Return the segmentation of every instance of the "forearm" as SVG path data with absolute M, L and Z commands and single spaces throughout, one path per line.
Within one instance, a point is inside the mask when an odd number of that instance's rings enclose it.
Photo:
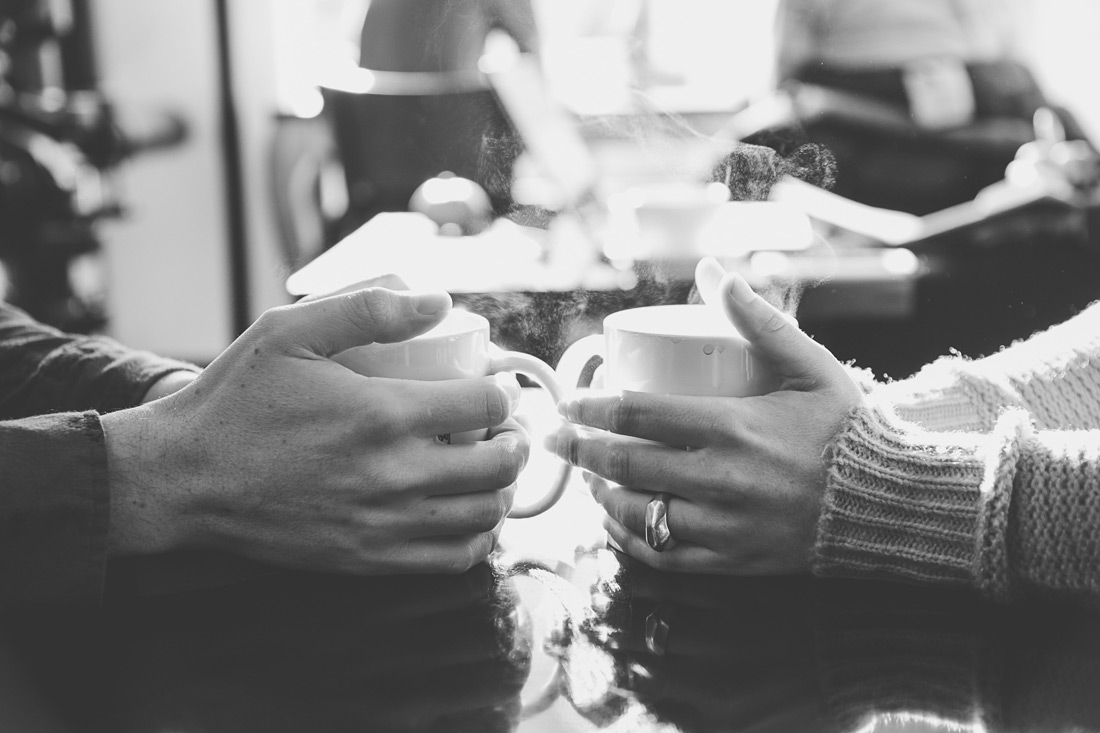
M 67 334 L 37 322 L 17 309 L 0 305 L 0 417 L 17 418 L 52 412 L 94 410 L 105 412 L 139 404 L 153 385 L 173 372 L 198 372 L 197 366 L 127 348 L 108 338 Z
M 827 463 L 828 477 L 814 557 L 815 572 L 822 575 L 879 577 L 927 583 L 975 587 L 998 600 L 1042 589 L 1100 598 L 1100 546 L 1093 540 L 1100 515 L 1100 431 L 1032 432 L 1024 412 L 1006 412 L 990 434 L 945 434 L 919 430 L 892 417 L 889 413 L 864 405 L 852 417 L 831 447 Z
M 972 361 L 961 357 L 945 357 L 930 365 L 911 378 L 879 387 L 875 390 L 880 398 L 892 403 L 900 417 L 933 430 L 990 431 L 1005 408 L 1020 408 L 1029 413 L 1039 429 L 1100 429 L 1100 305 L 1095 305 L 1070 320 L 985 358 Z

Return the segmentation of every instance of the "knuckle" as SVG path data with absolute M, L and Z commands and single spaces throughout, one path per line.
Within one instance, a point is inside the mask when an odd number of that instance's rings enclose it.
M 337 301 L 341 317 L 346 319 L 351 323 L 361 326 L 367 326 L 384 324 L 391 321 L 395 318 L 395 303 L 393 298 L 388 296 L 386 291 L 379 289 L 369 289 L 358 293 L 350 293 L 340 297 Z
M 702 422 L 707 434 L 725 439 L 726 442 L 736 440 L 741 432 L 737 417 L 732 410 L 707 410 L 696 418 Z
M 252 324 L 248 329 L 254 337 L 261 339 L 268 339 L 278 334 L 290 317 L 294 306 L 279 306 L 264 311 Z
M 574 466 L 579 465 L 579 442 L 573 431 L 569 430 L 564 430 L 558 433 L 555 449 L 555 453 L 563 460 Z
M 502 388 L 493 383 L 491 388 L 484 393 L 483 412 L 486 427 L 492 427 L 502 423 L 510 416 L 510 400 Z
M 637 398 L 630 394 L 623 394 L 614 402 L 610 406 L 608 412 L 608 429 L 613 433 L 624 434 L 632 432 L 636 425 L 638 410 Z
M 678 564 L 674 553 L 663 552 L 661 553 L 650 553 L 651 560 L 649 564 L 653 568 L 661 571 L 670 572 L 676 571 L 681 569 Z
M 383 389 L 377 383 L 368 383 L 364 396 L 370 407 L 369 419 L 366 423 L 366 429 L 373 435 L 392 435 L 396 433 L 406 432 L 409 415 L 408 405 L 395 394 L 393 390 Z
M 613 443 L 606 448 L 605 455 L 605 469 L 604 474 L 607 479 L 621 483 L 629 482 L 631 475 L 631 455 L 628 447 L 618 443 Z
M 479 535 L 474 540 L 464 545 L 461 549 L 454 553 L 445 561 L 443 569 L 446 573 L 456 575 L 465 573 L 488 557 L 486 544 L 483 540 L 483 535 Z
M 498 451 L 492 473 L 492 487 L 496 489 L 506 488 L 516 481 L 523 466 L 522 456 L 510 446 Z
M 491 496 L 488 496 L 478 504 L 471 514 L 469 524 L 469 529 L 474 532 L 483 533 L 492 531 L 506 514 L 508 510 L 507 501 L 501 492 L 493 492 Z
M 617 519 L 621 524 L 637 532 L 640 537 L 644 537 L 645 533 L 645 504 L 635 504 L 631 502 L 619 502 L 615 508 Z
M 384 289 L 372 288 L 364 291 L 342 295 L 334 299 L 335 313 L 333 317 L 342 320 L 352 328 L 367 333 L 373 333 L 399 319 L 397 303 L 393 295 Z
M 770 307 L 767 313 L 762 314 L 758 328 L 762 333 L 773 334 L 780 332 L 791 327 L 790 321 L 779 311 Z
M 472 554 L 468 549 L 464 549 L 455 553 L 442 562 L 441 572 L 451 575 L 458 575 L 464 573 L 474 566 L 472 559 Z

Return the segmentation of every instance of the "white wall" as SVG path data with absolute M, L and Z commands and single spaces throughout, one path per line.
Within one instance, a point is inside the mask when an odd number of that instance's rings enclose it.
M 204 360 L 218 353 L 230 339 L 230 299 L 217 98 L 217 56 L 213 3 L 190 0 L 97 0 L 92 4 L 104 90 L 123 111 L 167 107 L 185 115 L 189 129 L 188 139 L 180 147 L 135 158 L 120 169 L 117 178 L 130 213 L 123 219 L 106 223 L 101 227 L 108 277 L 109 333 L 126 344 L 184 358 Z
M 1055 102 L 1066 106 L 1077 116 L 1095 144 L 1100 144 L 1100 85 L 1096 80 L 1096 70 L 1100 68 L 1100 3 L 1095 0 L 1035 0 L 1034 23 L 1032 27 L 1035 71 L 1048 96 Z

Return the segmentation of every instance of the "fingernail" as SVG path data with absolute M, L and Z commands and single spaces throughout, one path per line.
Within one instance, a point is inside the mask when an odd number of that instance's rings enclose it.
M 415 310 L 422 315 L 435 315 L 451 306 L 451 298 L 446 292 L 430 292 L 417 294 L 413 296 L 413 302 Z
M 736 300 L 743 303 L 747 303 L 757 297 L 755 293 L 749 285 L 741 275 L 736 273 L 731 273 L 729 277 L 728 292 Z
M 550 433 L 543 439 L 543 446 L 546 451 L 551 453 L 556 454 L 556 451 L 558 443 L 558 435 L 555 433 Z

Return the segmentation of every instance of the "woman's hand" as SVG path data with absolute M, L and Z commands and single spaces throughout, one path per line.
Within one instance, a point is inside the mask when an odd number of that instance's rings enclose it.
M 607 512 L 605 526 L 613 542 L 626 553 L 655 568 L 687 572 L 735 574 L 771 574 L 807 571 L 825 484 L 823 452 L 849 412 L 861 401 L 862 391 L 838 360 L 799 329 L 794 322 L 754 293 L 740 276 L 732 272 L 722 280 L 721 292 L 728 315 L 759 356 L 780 378 L 780 389 L 767 395 L 744 398 L 685 397 L 631 392 L 610 396 L 585 396 L 565 401 L 558 409 L 581 428 L 565 427 L 548 439 L 548 447 L 565 460 L 586 470 L 591 493 Z M 669 493 L 668 525 L 675 542 L 658 553 L 645 542 L 645 508 L 656 492 Z

